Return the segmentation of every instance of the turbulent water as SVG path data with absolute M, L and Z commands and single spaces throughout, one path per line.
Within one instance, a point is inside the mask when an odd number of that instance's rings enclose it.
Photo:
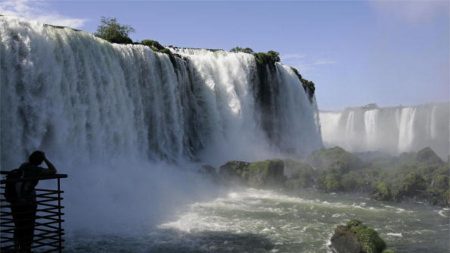
M 194 203 L 186 210 L 180 211 L 178 217 L 171 221 L 160 224 L 159 228 L 144 236 L 136 237 L 105 236 L 100 238 L 93 238 L 81 235 L 73 238 L 69 245 L 68 252 L 226 252 L 311 252 L 330 252 L 329 241 L 335 227 L 347 220 L 356 218 L 375 228 L 386 241 L 389 247 L 394 248 L 400 253 L 420 252 L 424 251 L 432 253 L 448 252 L 449 219 L 450 211 L 446 209 L 434 208 L 419 204 L 388 205 L 384 203 L 372 201 L 364 197 L 321 194 L 308 192 L 291 195 L 280 194 L 272 191 L 249 189 L 241 189 L 230 192 L 224 196 L 211 201 Z
M 449 145 L 450 103 L 442 103 L 440 104 L 430 104 L 406 107 L 395 107 L 379 108 L 375 106 L 371 106 L 347 109 L 342 112 L 320 112 L 320 118 L 323 141 L 325 145 L 331 146 L 338 145 L 350 151 L 380 151 L 393 154 L 419 150 L 425 147 L 430 147 L 434 150 L 446 161 L 449 154 Z

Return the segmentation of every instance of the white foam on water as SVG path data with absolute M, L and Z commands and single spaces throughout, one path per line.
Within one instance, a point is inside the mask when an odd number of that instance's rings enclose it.
M 388 236 L 397 237 L 403 237 L 402 233 L 387 233 Z

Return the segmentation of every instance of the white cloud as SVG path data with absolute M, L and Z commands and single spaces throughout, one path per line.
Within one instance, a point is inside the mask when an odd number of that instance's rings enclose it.
M 37 21 L 37 22 L 55 25 L 66 26 L 76 28 L 81 28 L 84 24 L 86 20 L 77 18 L 72 18 L 61 15 L 54 11 L 50 11 L 48 6 L 45 2 L 41 1 L 23 0 L 5 0 L 0 3 L 0 14 L 7 16 L 13 16 L 30 21 Z
M 396 17 L 409 22 L 422 22 L 427 21 L 432 19 L 441 13 L 449 13 L 449 0 L 408 0 L 398 1 L 378 0 L 375 1 L 370 1 L 371 5 L 381 14 Z
M 283 54 L 285 55 L 281 55 L 281 58 L 283 63 L 297 68 L 301 73 L 309 72 L 313 72 L 318 69 L 316 68 L 324 67 L 325 65 L 329 65 L 336 64 L 336 61 L 326 58 L 318 58 L 314 59 L 305 55 L 301 54 Z

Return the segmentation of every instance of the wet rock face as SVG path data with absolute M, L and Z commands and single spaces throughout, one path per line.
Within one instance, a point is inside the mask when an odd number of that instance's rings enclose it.
M 285 180 L 284 171 L 284 162 L 280 160 L 268 160 L 264 161 L 261 161 L 250 163 L 242 161 L 232 161 L 228 162 L 220 167 L 219 171 L 219 175 L 222 180 L 230 182 L 237 182 L 242 183 L 251 187 L 259 187 L 283 185 Z
M 245 169 L 250 163 L 243 161 L 230 161 L 220 167 L 219 170 L 219 175 L 222 180 L 229 181 L 242 181 L 243 177 L 243 173 Z
M 266 160 L 268 161 L 263 161 L 251 163 L 248 167 L 245 173 L 246 180 L 249 186 L 253 187 L 276 186 L 281 186 L 285 180 L 284 173 L 284 162 L 280 160 Z
M 386 248 L 386 244 L 379 236 L 377 232 L 373 229 L 363 225 L 361 221 L 355 220 L 350 220 L 347 225 L 343 225 L 337 226 L 333 235 L 331 239 L 331 243 L 330 247 L 333 252 L 338 253 L 382 253 Z
M 355 234 L 349 231 L 346 227 L 347 226 L 338 226 L 335 231 L 331 239 L 331 247 L 333 252 L 338 253 L 358 253 L 363 252 L 362 249 L 361 244 L 359 243 L 357 238 Z

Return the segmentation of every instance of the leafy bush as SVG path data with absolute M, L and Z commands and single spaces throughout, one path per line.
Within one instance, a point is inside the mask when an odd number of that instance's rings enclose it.
M 426 182 L 420 174 L 419 176 L 416 172 L 411 172 L 404 178 L 403 178 L 399 191 L 399 197 L 411 197 L 421 193 L 422 192 L 426 189 Z
M 386 201 L 392 200 L 392 195 L 390 187 L 384 182 L 381 181 L 376 184 L 374 193 L 372 195 L 375 199 L 379 200 Z
M 356 220 L 352 220 L 347 223 L 348 229 L 356 235 L 358 240 L 361 244 L 363 252 L 370 253 L 378 253 L 383 251 L 386 247 L 386 243 L 380 238 L 378 234 L 375 230 L 364 225 L 360 221 Z
M 311 99 L 315 92 L 315 86 L 314 82 L 308 80 L 303 78 L 297 69 L 293 67 L 291 67 L 291 68 L 294 73 L 298 78 L 302 84 L 302 85 L 304 89 L 308 94 Z
M 255 58 L 258 64 L 273 64 L 280 61 L 279 53 L 271 50 L 266 53 L 261 52 L 257 53 L 254 53 Z
M 323 173 L 320 177 L 318 181 L 318 188 L 326 192 L 334 192 L 342 190 L 341 179 L 341 175 L 335 170 L 331 170 L 333 171 L 328 171 Z
M 308 158 L 312 165 L 319 168 L 323 170 L 329 170 L 334 169 L 341 173 L 345 173 L 350 170 L 357 169 L 361 168 L 362 163 L 359 158 L 352 154 L 339 147 L 334 147 L 327 149 L 321 149 L 316 151 L 311 154 Z
M 133 28 L 127 25 L 123 25 L 119 23 L 116 18 L 112 18 L 102 17 L 101 19 L 101 23 L 98 27 L 95 36 L 106 40 L 112 43 L 127 44 L 133 43 L 129 37 L 129 33 L 135 32 Z
M 172 52 L 167 48 L 161 45 L 158 41 L 148 39 L 140 41 L 140 44 L 147 46 L 154 51 L 157 52 L 168 54 L 171 58 L 172 59 L 174 55 L 179 56 L 178 54 L 172 54 Z
M 149 47 L 155 51 L 157 51 L 165 49 L 165 47 L 161 45 L 158 41 L 147 39 L 146 40 L 142 40 L 141 43 L 143 45 L 145 45 Z
M 235 47 L 231 49 L 230 52 L 236 52 L 234 53 L 241 52 L 251 54 L 255 53 L 254 52 L 252 49 L 247 47 L 248 48 Z
M 267 54 L 271 59 L 274 62 L 280 62 L 280 60 L 281 60 L 278 52 L 271 50 L 267 52 Z
M 311 187 L 314 185 L 316 174 L 313 168 L 309 165 L 305 163 L 292 160 L 284 160 L 285 167 L 284 168 L 284 172 L 288 179 L 285 183 L 285 186 L 289 189 L 293 190 L 295 189 L 299 189 Z
M 313 94 L 314 96 L 315 90 L 315 86 L 314 82 L 302 78 L 301 81 L 303 86 L 307 91 L 309 96 L 312 97 Z

